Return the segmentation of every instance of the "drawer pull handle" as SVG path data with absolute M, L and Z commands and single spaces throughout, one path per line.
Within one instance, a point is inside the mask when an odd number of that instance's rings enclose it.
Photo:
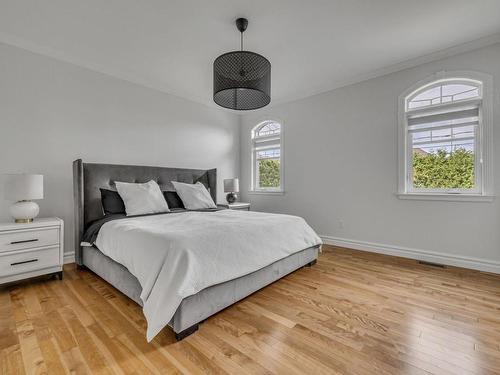
M 38 259 L 33 259 L 29 260 L 23 261 L 11 263 L 11 266 L 22 265 L 20 264 L 30 263 L 38 261 Z
M 30 240 L 26 240 L 14 241 L 10 243 L 11 245 L 24 243 L 35 242 L 39 240 L 37 239 L 28 239 Z

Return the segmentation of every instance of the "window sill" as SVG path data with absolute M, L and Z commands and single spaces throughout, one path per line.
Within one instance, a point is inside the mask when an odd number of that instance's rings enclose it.
M 492 195 L 466 194 L 445 194 L 423 193 L 397 193 L 398 198 L 404 200 L 416 200 L 439 201 L 444 201 L 467 202 L 492 202 L 496 197 Z
M 283 191 L 274 191 L 256 190 L 249 190 L 248 193 L 250 195 L 283 195 L 286 193 Z

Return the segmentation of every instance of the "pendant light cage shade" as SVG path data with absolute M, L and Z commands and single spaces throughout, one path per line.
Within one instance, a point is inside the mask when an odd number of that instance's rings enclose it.
M 271 64 L 266 58 L 256 53 L 248 51 L 234 51 L 219 56 L 214 62 L 214 101 L 219 105 L 223 107 L 238 110 L 250 110 L 263 107 L 270 103 L 271 75 Z

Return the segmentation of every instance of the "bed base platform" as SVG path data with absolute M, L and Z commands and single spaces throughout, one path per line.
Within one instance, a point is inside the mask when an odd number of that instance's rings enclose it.
M 314 259 L 314 260 L 306 264 L 307 267 L 311 267 L 317 263 L 317 259 Z
M 202 323 L 198 323 L 178 333 L 175 333 L 175 337 L 177 341 L 180 341 L 194 333 L 199 329 L 199 325 Z
M 292 272 L 303 267 L 315 265 L 320 247 L 311 247 L 296 253 L 252 273 L 233 280 L 212 286 L 184 299 L 177 310 L 169 325 L 173 330 L 177 340 L 181 340 L 193 333 L 199 328 L 199 324 L 211 316 Z M 106 256 L 95 247 L 83 247 L 83 263 L 78 267 L 85 267 L 96 274 L 137 303 L 142 306 L 140 296 L 142 289 L 138 281 L 125 267 Z

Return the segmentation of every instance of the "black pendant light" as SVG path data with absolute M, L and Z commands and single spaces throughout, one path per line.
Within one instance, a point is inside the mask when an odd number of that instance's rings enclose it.
M 248 20 L 244 18 L 237 18 L 236 25 L 241 34 L 241 50 L 226 53 L 218 57 L 214 62 L 214 100 L 219 106 L 236 110 L 249 110 L 263 107 L 270 103 L 271 73 L 271 64 L 266 58 L 256 53 L 243 50 L 243 33 L 246 29 L 248 25 Z

